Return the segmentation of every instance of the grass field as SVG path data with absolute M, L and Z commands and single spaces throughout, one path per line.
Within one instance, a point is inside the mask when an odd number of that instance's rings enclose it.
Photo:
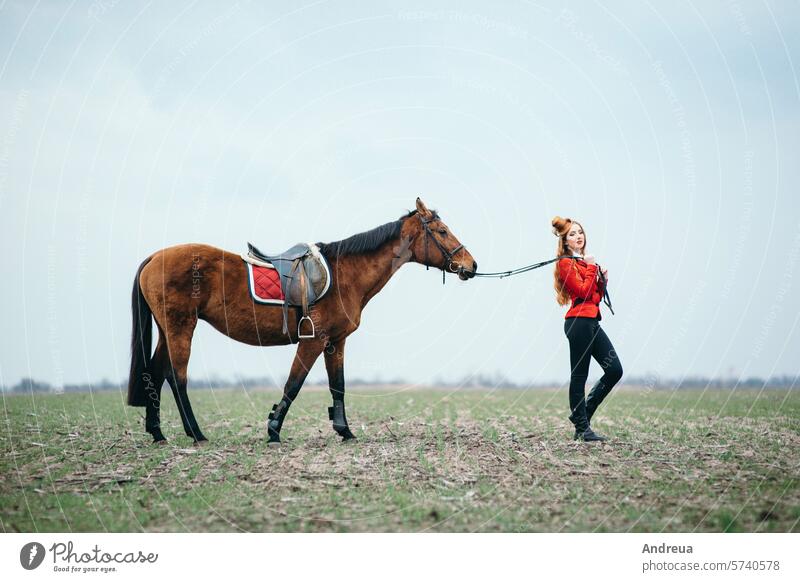
M 785 391 L 731 392 L 616 390 L 601 408 L 592 425 L 611 438 L 607 444 L 573 442 L 566 414 L 567 392 L 551 390 L 446 391 L 350 390 L 347 414 L 359 442 L 341 444 L 327 421 L 328 392 L 311 388 L 303 390 L 284 424 L 282 447 L 268 448 L 264 422 L 278 391 L 196 391 L 190 394 L 202 429 L 211 441 L 197 448 L 184 436 L 171 394 L 166 389 L 162 415 L 168 446 L 153 446 L 143 430 L 142 410 L 125 407 L 119 394 L 5 396 L 1 431 L 0 522 L 4 531 L 477 531 L 800 532 L 800 394 Z

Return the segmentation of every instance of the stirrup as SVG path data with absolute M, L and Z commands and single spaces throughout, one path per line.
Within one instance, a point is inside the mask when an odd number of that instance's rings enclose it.
M 305 315 L 299 320 L 298 325 L 298 339 L 311 339 L 315 338 L 315 328 L 313 320 L 309 316 Z M 304 320 L 308 320 L 311 325 L 311 335 L 303 335 L 301 330 L 302 324 Z

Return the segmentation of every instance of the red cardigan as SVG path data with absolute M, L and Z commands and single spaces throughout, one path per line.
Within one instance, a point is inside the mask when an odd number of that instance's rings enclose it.
M 602 318 L 600 314 L 599 305 L 603 298 L 604 284 L 598 281 L 596 264 L 589 264 L 582 260 L 568 259 L 560 259 L 558 265 L 560 278 L 572 300 L 572 305 L 566 314 L 565 318 L 575 317 Z M 575 299 L 584 299 L 585 301 L 576 305 Z

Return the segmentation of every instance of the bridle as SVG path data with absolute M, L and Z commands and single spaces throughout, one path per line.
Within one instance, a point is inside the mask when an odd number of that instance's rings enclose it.
M 464 272 L 464 266 L 454 268 L 453 261 L 453 257 L 464 248 L 464 244 L 459 244 L 454 250 L 448 251 L 444 246 L 434 235 L 429 223 L 439 220 L 439 216 L 432 214 L 430 218 L 424 218 L 420 213 L 419 216 L 425 232 L 424 234 L 425 260 L 426 270 L 429 270 L 428 259 L 428 239 L 430 238 L 441 252 L 445 259 L 445 263 L 442 270 L 443 278 L 443 285 L 445 281 L 446 270 L 450 272 L 459 274 Z

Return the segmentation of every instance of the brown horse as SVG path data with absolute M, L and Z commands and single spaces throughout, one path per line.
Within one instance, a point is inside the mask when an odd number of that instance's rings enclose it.
M 200 318 L 232 339 L 251 345 L 270 346 L 299 343 L 281 401 L 275 405 L 267 423 L 269 442 L 279 443 L 283 421 L 315 361 L 323 352 L 333 401 L 329 414 L 335 432 L 345 440 L 354 439 L 345 416 L 344 350 L 346 338 L 359 327 L 362 311 L 372 297 L 378 293 L 402 264 L 411 261 L 455 273 L 463 280 L 471 278 L 477 270 L 477 263 L 434 211 L 429 210 L 418 197 L 415 209 L 397 220 L 337 242 L 316 244 L 330 266 L 332 282 L 329 292 L 311 307 L 310 315 L 317 331 L 316 336 L 310 339 L 297 337 L 298 316 L 295 309 L 289 309 L 289 335 L 283 332 L 282 306 L 255 303 L 249 293 L 247 267 L 239 255 L 203 244 L 185 244 L 157 251 L 141 263 L 134 280 L 132 298 L 133 325 L 131 366 L 128 390 L 128 405 L 146 407 L 145 429 L 158 444 L 166 441 L 160 427 L 160 394 L 164 380 L 169 381 L 186 434 L 198 442 L 206 440 L 197 423 L 187 395 L 187 370 L 193 333 Z M 153 317 L 159 330 L 158 344 L 151 357 L 152 325 Z

